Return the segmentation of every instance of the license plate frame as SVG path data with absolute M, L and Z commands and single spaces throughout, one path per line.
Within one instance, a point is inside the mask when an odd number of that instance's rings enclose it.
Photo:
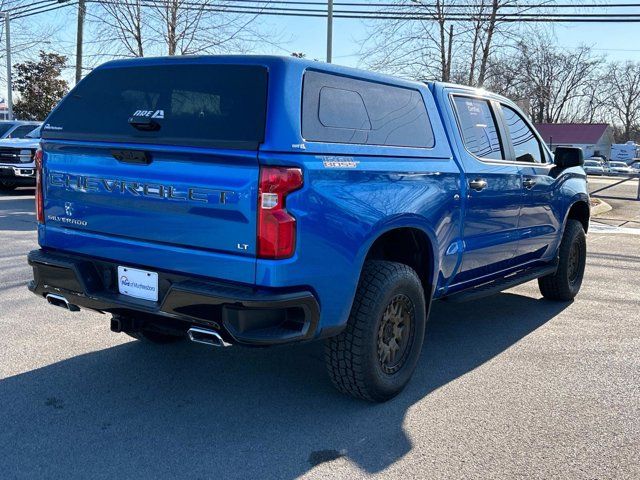
M 133 298 L 156 302 L 158 301 L 158 273 L 151 271 L 143 270 L 125 266 L 118 266 L 117 270 L 118 276 L 118 290 L 120 294 Z

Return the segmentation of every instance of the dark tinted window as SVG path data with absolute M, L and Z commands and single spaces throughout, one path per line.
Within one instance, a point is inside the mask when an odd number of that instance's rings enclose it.
M 434 143 L 434 138 L 424 102 L 419 92 L 415 90 L 352 79 L 335 75 L 309 71 L 304 76 L 302 119 L 302 135 L 307 141 L 430 148 Z
M 510 135 L 515 154 L 516 160 L 522 162 L 527 162 L 542 163 L 542 153 L 541 146 L 533 131 L 516 111 L 509 107 L 502 105 L 502 110 L 506 125 Z
M 478 157 L 492 159 L 504 159 L 499 136 L 495 120 L 488 101 L 469 97 L 455 96 L 454 101 L 459 121 L 463 141 L 467 150 Z
M 0 123 L 0 136 L 4 135 L 16 124 L 11 123 Z
M 34 125 L 22 125 L 13 130 L 9 135 L 8 138 L 24 138 L 31 132 L 35 129 L 38 128 Z
M 215 146 L 233 148 L 255 148 L 263 141 L 266 110 L 267 70 L 260 66 L 175 64 L 159 66 L 139 66 L 98 69 L 85 78 L 62 102 L 47 119 L 42 131 L 44 138 L 80 139 L 203 146 Z

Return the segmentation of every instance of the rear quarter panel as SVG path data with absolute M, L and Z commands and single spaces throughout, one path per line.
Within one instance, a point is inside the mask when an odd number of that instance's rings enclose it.
M 459 206 L 460 170 L 455 162 L 431 94 L 425 85 L 394 80 L 374 74 L 353 74 L 355 78 L 408 87 L 419 90 L 426 104 L 435 139 L 433 148 L 411 148 L 310 142 L 301 137 L 300 114 L 301 97 L 300 88 L 307 65 L 287 64 L 286 69 L 270 72 L 270 98 L 286 98 L 282 103 L 270 102 L 268 110 L 269 125 L 259 157 L 260 164 L 300 166 L 304 172 L 304 187 L 287 197 L 287 210 L 297 219 L 298 231 L 296 254 L 288 260 L 257 260 L 256 283 L 263 286 L 276 287 L 306 286 L 316 293 L 321 306 L 321 326 L 325 333 L 346 323 L 366 256 L 373 242 L 387 231 L 403 227 L 417 228 L 429 236 L 434 252 L 433 284 L 446 283 L 454 271 L 458 258 L 456 249 L 451 247 L 459 240 L 461 212 Z M 351 70 L 322 65 L 322 72 L 351 76 Z

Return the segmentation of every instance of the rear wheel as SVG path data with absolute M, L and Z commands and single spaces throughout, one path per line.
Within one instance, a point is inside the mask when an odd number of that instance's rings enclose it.
M 0 180 L 0 191 L 5 192 L 13 191 L 17 186 L 18 185 L 14 182 L 6 180 Z
M 539 287 L 542 294 L 546 299 L 561 301 L 569 301 L 573 300 L 580 290 L 583 279 L 586 262 L 586 238 L 582 223 L 576 220 L 569 219 L 566 226 L 559 250 L 559 261 L 557 270 L 555 274 L 546 276 L 538 279 Z
M 365 264 L 347 326 L 341 334 L 327 340 L 325 348 L 325 359 L 330 378 L 338 390 L 355 397 L 377 402 L 386 401 L 398 394 L 408 383 L 416 366 L 422 348 L 426 319 L 425 299 L 421 283 L 415 271 L 403 264 L 384 261 L 369 261 Z

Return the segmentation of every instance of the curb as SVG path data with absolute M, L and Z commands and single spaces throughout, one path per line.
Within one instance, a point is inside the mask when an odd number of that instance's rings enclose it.
M 591 216 L 597 216 L 612 210 L 612 206 L 600 199 L 592 198 L 591 201 L 592 203 L 596 203 L 595 205 L 591 205 Z

